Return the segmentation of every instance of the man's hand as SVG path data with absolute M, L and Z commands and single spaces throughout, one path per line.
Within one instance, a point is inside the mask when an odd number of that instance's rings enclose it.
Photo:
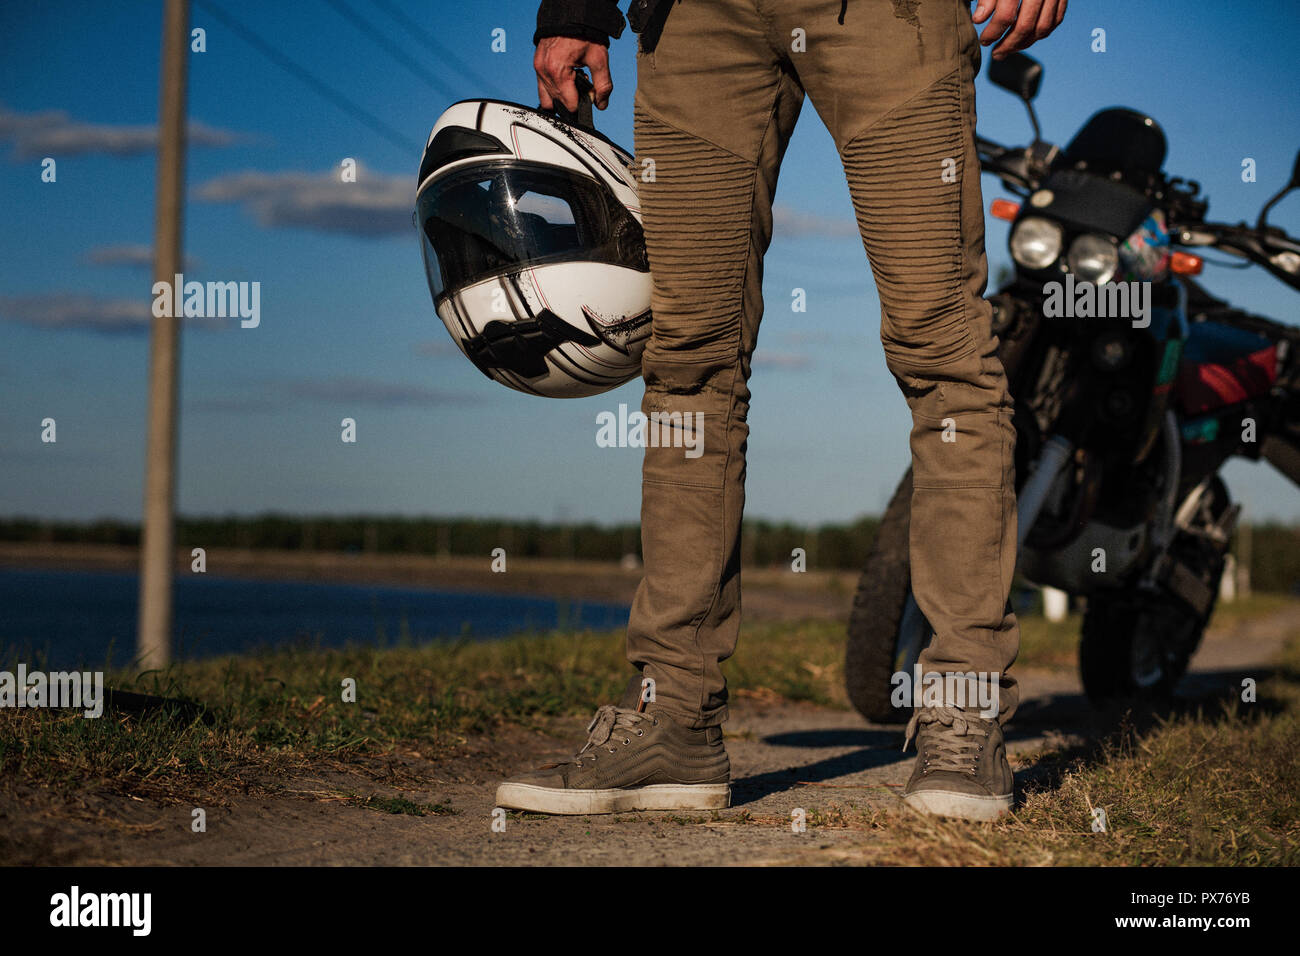
M 556 99 L 571 112 L 577 111 L 579 98 L 574 78 L 574 69 L 583 65 L 589 68 L 593 84 L 592 96 L 596 107 L 602 110 L 606 108 L 613 86 L 608 64 L 608 49 L 604 45 L 566 37 L 550 37 L 541 39 L 535 51 L 534 66 L 538 79 L 539 106 L 544 110 L 553 109 Z
M 986 46 L 997 43 L 992 52 L 993 59 L 1003 59 L 1015 52 L 1023 50 L 1047 36 L 1059 25 L 1065 13 L 1068 0 L 980 0 L 972 19 L 977 24 L 990 21 L 980 36 L 980 43 Z

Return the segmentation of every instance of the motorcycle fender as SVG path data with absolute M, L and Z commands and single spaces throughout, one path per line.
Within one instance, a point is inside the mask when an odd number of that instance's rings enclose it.
M 1035 584 L 1054 587 L 1075 595 L 1086 595 L 1096 590 L 1121 586 L 1141 563 L 1148 542 L 1148 529 L 1143 523 L 1130 528 L 1116 528 L 1097 522 L 1091 522 L 1066 546 L 1048 551 L 1025 547 L 1021 553 L 1018 566 L 1021 573 Z

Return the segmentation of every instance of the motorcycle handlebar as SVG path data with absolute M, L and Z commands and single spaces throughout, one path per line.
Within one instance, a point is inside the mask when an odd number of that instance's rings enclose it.
M 1282 282 L 1300 291 L 1300 242 L 1274 226 L 1263 232 L 1244 223 L 1236 224 L 1201 222 L 1185 227 L 1174 226 L 1175 243 L 1183 246 L 1216 248 L 1249 260 L 1263 267 Z
M 1204 212 L 1204 201 L 1180 204 L 1172 201 L 1167 212 L 1192 216 L 1195 221 L 1186 225 L 1172 225 L 1176 243 L 1185 246 L 1212 246 L 1247 259 L 1259 265 L 1290 287 L 1300 290 L 1300 242 L 1274 226 L 1262 231 L 1243 223 L 1234 225 L 1206 222 L 1199 218 Z M 1057 154 L 1056 148 L 1047 143 L 1037 141 L 1029 147 L 1006 147 L 977 135 L 976 140 L 977 153 L 982 171 L 998 176 L 1011 192 L 1026 195 L 1035 188 L 1039 174 L 1050 168 Z
M 1025 148 L 1008 148 L 977 135 L 976 140 L 977 151 L 982 171 L 998 176 L 1006 187 L 1013 192 L 1020 193 L 1029 191 L 1033 186 L 1033 179 L 1029 170 L 1027 152 Z

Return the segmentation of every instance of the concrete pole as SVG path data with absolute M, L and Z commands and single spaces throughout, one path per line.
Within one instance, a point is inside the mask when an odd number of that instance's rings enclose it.
M 1042 592 L 1044 607 L 1044 615 L 1049 622 L 1062 622 L 1068 617 L 1069 607 L 1069 595 L 1065 592 L 1052 587 L 1043 587 Z
M 1252 591 L 1253 546 L 1253 528 L 1248 519 L 1246 506 L 1243 504 L 1238 527 L 1238 546 L 1237 563 L 1238 569 L 1237 594 L 1242 598 L 1250 598 Z
M 147 452 L 146 456 L 137 663 L 140 670 L 166 667 L 171 656 L 177 397 L 180 315 L 152 318 L 149 381 Z M 181 261 L 189 23 L 187 0 L 164 0 L 154 250 L 154 281 L 171 284 L 182 270 Z M 183 290 L 172 288 L 173 313 L 179 313 Z
M 1238 571 L 1236 557 L 1229 552 L 1225 557 L 1224 569 L 1220 579 L 1219 592 L 1219 599 L 1221 603 L 1228 603 L 1236 599 Z

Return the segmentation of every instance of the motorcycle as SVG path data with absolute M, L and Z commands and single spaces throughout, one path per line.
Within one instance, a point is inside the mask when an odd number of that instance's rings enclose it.
M 1021 53 L 991 65 L 990 80 L 1023 100 L 1034 132 L 1028 147 L 1007 148 L 977 136 L 980 165 L 1022 201 L 994 200 L 991 213 L 1012 223 L 1009 242 L 1015 274 L 989 301 L 1015 408 L 1019 575 L 1086 600 L 1079 654 L 1082 684 L 1091 701 L 1167 696 L 1189 665 L 1213 610 L 1239 510 L 1218 472 L 1231 456 L 1266 460 L 1296 483 L 1300 477 L 1300 329 L 1240 310 L 1208 293 L 1196 280 L 1205 261 L 1191 250 L 1208 247 L 1247 260 L 1300 291 L 1300 242 L 1266 221 L 1272 207 L 1300 184 L 1300 154 L 1286 186 L 1266 203 L 1254 225 L 1210 222 L 1199 183 L 1165 175 L 1166 138 L 1154 118 L 1127 108 L 1104 109 L 1090 118 L 1064 149 L 1043 140 L 1033 102 L 1042 78 L 1041 64 Z M 891 703 L 894 674 L 911 674 L 933 633 L 911 592 L 907 557 L 912 479 L 909 469 L 886 509 L 855 595 L 848 631 L 845 678 L 852 705 L 871 722 L 895 722 L 909 716 Z

